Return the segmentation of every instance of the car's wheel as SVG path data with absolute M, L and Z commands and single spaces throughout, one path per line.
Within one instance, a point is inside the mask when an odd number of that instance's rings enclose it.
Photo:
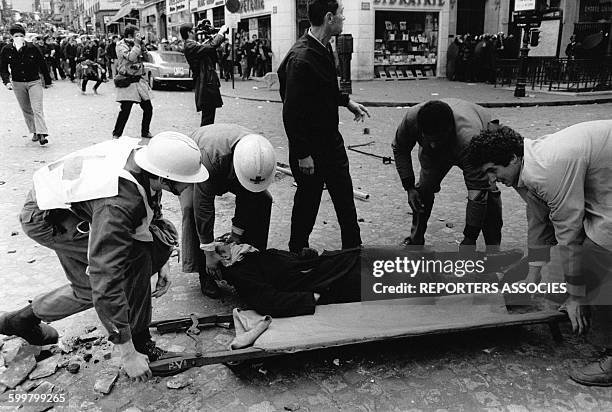
M 158 84 L 155 80 L 151 74 L 150 72 L 148 75 L 148 78 L 149 84 L 152 90 L 157 90 L 158 86 Z

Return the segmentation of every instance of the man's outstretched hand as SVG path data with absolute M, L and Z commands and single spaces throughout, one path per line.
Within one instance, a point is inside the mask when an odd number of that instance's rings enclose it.
M 360 121 L 364 121 L 366 114 L 368 118 L 371 117 L 368 110 L 361 104 L 355 102 L 351 100 L 349 100 L 349 102 L 347 106 L 348 110 L 352 112 L 354 115 L 354 121 L 358 122 Z

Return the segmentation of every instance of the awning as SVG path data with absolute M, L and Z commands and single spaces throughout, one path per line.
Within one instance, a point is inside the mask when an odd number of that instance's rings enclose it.
M 135 10 L 131 4 L 127 4 L 129 5 L 124 5 L 111 19 L 109 23 L 109 24 L 117 22 L 119 20 L 124 17 L 128 15 L 133 11 L 131 10 Z

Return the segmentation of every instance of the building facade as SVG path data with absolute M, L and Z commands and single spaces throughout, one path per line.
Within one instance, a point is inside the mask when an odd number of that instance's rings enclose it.
M 140 10 L 140 24 L 141 32 L 149 42 L 158 42 L 167 37 L 167 25 L 166 4 L 166 0 L 144 0 L 144 4 Z
M 167 32 L 168 38 L 177 37 L 175 38 L 180 38 L 179 29 L 182 24 L 192 22 L 192 16 L 190 12 L 190 0 L 167 0 L 166 3 L 167 27 Z

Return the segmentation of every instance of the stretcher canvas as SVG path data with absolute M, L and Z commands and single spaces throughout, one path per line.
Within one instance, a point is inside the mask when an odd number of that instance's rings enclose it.
M 273 319 L 271 325 L 254 343 L 253 348 L 271 352 L 289 353 L 373 341 L 397 338 L 510 325 L 555 322 L 563 319 L 565 315 L 555 310 L 547 310 L 513 315 L 506 310 L 503 295 L 482 296 L 464 295 L 425 299 L 419 299 L 420 303 L 415 304 L 416 299 L 401 299 L 379 303 L 349 303 L 318 306 L 314 315 Z

